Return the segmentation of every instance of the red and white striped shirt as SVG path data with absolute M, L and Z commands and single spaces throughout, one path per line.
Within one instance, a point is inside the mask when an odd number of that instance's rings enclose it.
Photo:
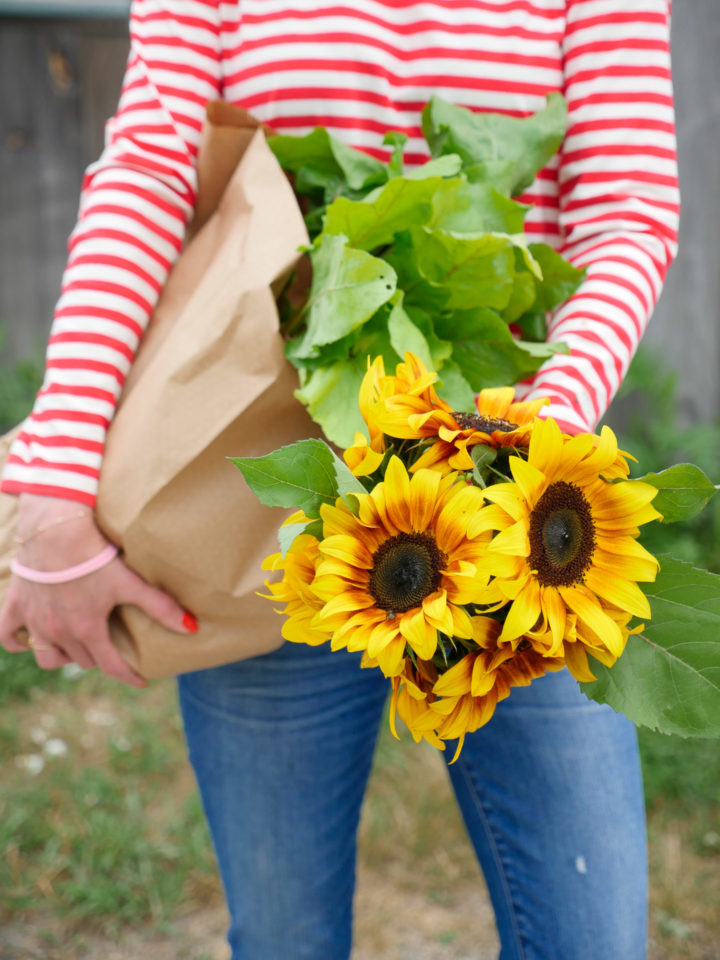
M 569 128 L 561 151 L 520 199 L 532 205 L 525 230 L 589 269 L 581 288 L 552 318 L 549 339 L 568 342 L 572 353 L 549 360 L 521 393 L 552 398 L 548 412 L 569 432 L 593 429 L 619 386 L 654 306 L 676 246 L 679 207 L 669 49 L 669 0 L 286 0 L 135 0 L 131 12 L 131 50 L 118 110 L 107 126 L 105 152 L 86 172 L 78 223 L 70 239 L 68 263 L 50 337 L 46 376 L 33 411 L 11 451 L 2 482 L 3 492 L 33 492 L 94 504 L 106 431 L 150 314 L 181 246 L 196 197 L 195 163 L 206 101 L 220 97 L 242 106 L 280 133 L 304 134 L 321 123 L 337 138 L 385 159 L 389 152 L 380 145 L 388 129 L 408 134 L 407 162 L 427 160 L 419 123 L 421 109 L 434 92 L 462 106 L 523 116 L 542 108 L 547 92 L 563 91 L 569 106 Z

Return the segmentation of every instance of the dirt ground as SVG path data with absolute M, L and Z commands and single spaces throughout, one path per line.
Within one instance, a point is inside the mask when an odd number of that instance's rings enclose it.
M 491 909 L 483 890 L 474 886 L 454 889 L 451 900 L 443 904 L 429 902 L 423 893 L 393 890 L 392 880 L 361 869 L 358 877 L 356 946 L 351 960 L 496 960 L 497 942 Z M 70 943 L 53 942 L 53 923 L 50 919 L 43 930 L 23 930 L 16 927 L 0 929 L 0 960 L 228 960 L 229 952 L 225 939 L 226 911 L 220 902 L 196 910 L 176 921 L 166 934 L 146 930 L 129 932 L 122 945 L 98 935 L 76 935 Z

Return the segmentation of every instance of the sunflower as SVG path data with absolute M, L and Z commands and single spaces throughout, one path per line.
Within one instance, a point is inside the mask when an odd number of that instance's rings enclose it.
M 361 414 L 368 428 L 369 440 L 360 432 L 355 433 L 354 443 L 344 451 L 343 456 L 346 463 L 356 476 L 366 476 L 380 467 L 386 447 L 386 436 L 379 418 L 386 402 L 390 403 L 396 415 L 402 420 L 414 413 L 431 409 L 438 405 L 451 409 L 437 397 L 432 385 L 438 375 L 428 370 L 414 354 L 407 352 L 404 362 L 397 363 L 395 375 L 386 375 L 382 356 L 377 356 L 373 362 L 368 361 L 368 369 L 362 381 L 359 393 L 359 405 Z M 401 434 L 391 434 L 399 439 Z
M 594 654 L 601 650 L 612 663 L 622 652 L 627 636 L 627 623 L 631 616 L 650 617 L 649 603 L 637 583 L 656 579 L 657 560 L 637 542 L 639 526 L 660 516 L 651 504 L 657 489 L 639 481 L 611 482 L 604 478 L 627 476 L 627 464 L 611 430 L 605 426 L 599 438 L 589 434 L 565 437 L 553 420 L 537 420 L 531 437 L 527 461 L 518 457 L 508 458 L 514 482 L 491 485 L 484 494 L 491 503 L 470 524 L 470 535 L 478 535 L 490 529 L 497 531 L 488 550 L 487 570 L 494 575 L 483 601 L 498 608 L 508 605 L 500 641 L 512 641 L 531 632 L 549 632 L 553 639 L 547 654 L 561 656 L 564 642 L 578 642 Z M 569 615 L 574 636 L 568 637 Z
M 468 450 L 478 444 L 494 447 L 527 447 L 534 420 L 542 406 L 548 403 L 546 399 L 524 402 L 514 402 L 514 389 L 510 387 L 483 389 L 476 398 L 476 409 L 471 413 L 453 411 L 449 404 L 440 398 L 432 385 L 437 379 L 437 374 L 427 370 L 416 355 L 407 352 L 405 363 L 398 365 L 396 377 L 375 377 L 375 403 L 365 404 L 364 415 L 372 436 L 380 434 L 399 439 L 430 439 L 434 442 L 411 467 L 412 471 L 428 468 L 447 473 L 454 470 L 472 470 L 473 462 Z M 366 399 L 371 391 L 365 390 Z
M 513 402 L 514 391 L 512 387 L 483 389 L 475 399 L 476 411 L 471 413 L 435 411 L 428 414 L 421 426 L 419 418 L 414 418 L 412 423 L 426 431 L 431 427 L 437 438 L 433 444 L 415 463 L 412 469 L 439 469 L 442 473 L 452 470 L 471 470 L 474 462 L 468 450 L 479 444 L 495 448 L 508 447 L 518 447 L 527 448 L 535 419 L 540 409 L 549 402 L 546 398 L 533 401 Z
M 471 620 L 473 629 L 473 640 L 478 648 L 466 654 L 454 665 L 433 680 L 431 674 L 408 663 L 403 676 L 393 683 L 393 697 L 391 709 L 396 709 L 416 740 L 423 738 L 444 750 L 445 740 L 459 740 L 455 758 L 459 755 L 465 736 L 486 724 L 492 717 L 498 702 L 508 697 L 512 686 L 527 685 L 547 672 L 559 671 L 565 665 L 563 659 L 544 656 L 535 649 L 529 639 L 523 638 L 517 645 L 501 641 L 502 624 L 487 616 L 473 616 Z
M 265 582 L 270 594 L 260 595 L 286 604 L 284 610 L 277 612 L 284 613 L 287 619 L 283 623 L 281 631 L 284 640 L 318 646 L 329 639 L 329 633 L 311 624 L 315 614 L 324 605 L 311 588 L 319 560 L 318 539 L 308 534 L 299 534 L 293 541 L 284 558 L 278 553 L 268 556 L 263 563 L 263 569 L 285 571 L 282 580 L 274 583 Z M 304 515 L 300 512 L 289 519 L 286 523 Z
M 483 493 L 479 488 L 457 481 L 453 474 L 443 478 L 435 471 L 420 471 L 410 478 L 399 457 L 392 456 L 383 481 L 366 494 L 356 494 L 357 516 L 341 500 L 321 507 L 324 535 L 319 545 L 320 560 L 311 589 L 324 603 L 312 621 L 314 628 L 332 633 L 332 649 L 362 650 L 388 677 L 401 673 L 407 644 L 418 659 L 431 660 L 438 645 L 438 632 L 450 637 L 469 638 L 473 629 L 464 605 L 473 602 L 488 582 L 488 575 L 477 570 L 491 536 L 488 532 L 470 539 L 466 532 L 471 519 L 483 508 Z

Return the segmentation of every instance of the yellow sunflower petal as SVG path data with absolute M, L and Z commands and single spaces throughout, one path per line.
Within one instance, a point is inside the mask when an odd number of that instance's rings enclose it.
M 539 583 L 533 578 L 528 578 L 523 589 L 518 594 L 508 612 L 500 637 L 500 642 L 516 639 L 532 629 L 540 616 L 542 612 Z
M 562 598 L 570 609 L 578 615 L 578 629 L 584 621 L 602 641 L 611 653 L 618 657 L 621 653 L 624 643 L 621 631 L 616 622 L 604 611 L 599 603 L 577 587 L 560 587 L 559 591 Z
M 554 586 L 546 586 L 541 589 L 543 611 L 552 635 L 553 644 L 551 656 L 559 655 L 553 651 L 560 651 L 565 633 L 567 609 L 560 595 Z
M 488 552 L 494 554 L 502 554 L 517 557 L 527 557 L 530 553 L 530 546 L 526 524 L 518 522 L 509 528 L 498 533 L 488 546 Z
M 428 624 L 421 608 L 403 613 L 399 619 L 399 628 L 401 633 L 418 657 L 425 660 L 431 660 L 437 648 L 437 632 L 435 628 Z
M 513 476 L 525 499 L 530 508 L 534 507 L 547 485 L 545 475 L 529 462 L 525 461 L 518 457 L 510 457 L 509 462 Z
M 637 584 L 620 576 L 594 566 L 586 574 L 585 581 L 588 587 L 595 593 L 609 602 L 640 618 L 651 618 L 651 613 L 649 601 Z
M 440 476 L 437 472 L 429 470 L 422 470 L 415 473 L 409 483 L 409 508 L 411 529 L 418 532 L 424 532 L 429 528 L 433 515 L 439 488 Z
M 566 643 L 564 652 L 565 660 L 569 671 L 578 682 L 591 682 L 597 679 L 591 671 L 589 666 L 587 653 L 581 643 L 575 643 Z
M 480 415 L 492 419 L 508 419 L 507 415 L 514 398 L 515 391 L 513 387 L 500 387 L 496 388 L 487 388 L 480 391 L 475 400 L 476 409 Z
M 468 654 L 452 667 L 440 676 L 433 687 L 433 693 L 439 697 L 448 697 L 461 696 L 470 691 L 474 660 L 473 654 Z

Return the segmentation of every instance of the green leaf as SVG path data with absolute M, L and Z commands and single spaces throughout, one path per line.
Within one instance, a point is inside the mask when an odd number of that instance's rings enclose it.
M 268 139 L 268 143 L 283 169 L 296 175 L 296 190 L 302 194 L 317 195 L 319 190 L 327 202 L 339 193 L 369 189 L 384 182 L 388 175 L 386 166 L 380 161 L 335 139 L 323 127 L 318 127 L 305 137 L 283 136 L 273 136 Z
M 307 328 L 288 354 L 290 359 L 317 356 L 319 346 L 339 340 L 365 323 L 395 292 L 397 280 L 395 272 L 388 263 L 363 251 L 348 247 L 346 236 L 322 236 L 310 253 L 313 269 L 313 280 L 307 304 L 304 311 Z
M 425 179 L 431 177 L 441 177 L 445 178 L 454 177 L 460 172 L 462 164 L 460 157 L 454 154 L 447 155 L 433 159 L 417 167 L 405 172 L 405 176 L 411 179 Z
M 296 537 L 302 534 L 309 534 L 315 536 L 317 540 L 322 538 L 322 522 L 318 517 L 308 522 L 303 522 L 281 525 L 278 530 L 277 537 L 279 543 L 281 556 L 284 558 L 287 554 L 292 544 Z
M 652 618 L 641 636 L 630 636 L 625 652 L 611 669 L 592 660 L 589 664 L 598 681 L 580 685 L 586 695 L 623 713 L 635 723 L 668 734 L 714 738 L 720 737 L 720 577 L 673 558 L 663 556 L 658 558 L 661 566 L 656 582 L 641 586 L 651 602 Z
M 444 180 L 439 177 L 417 180 L 402 176 L 395 177 L 360 201 L 352 201 L 342 197 L 334 201 L 325 211 L 324 234 L 346 235 L 351 246 L 369 251 L 392 242 L 395 234 L 405 230 L 413 224 L 426 224 L 430 218 L 434 198 L 454 189 L 453 181 Z
M 550 311 L 565 301 L 575 292 L 585 275 L 585 269 L 577 269 L 548 245 L 537 243 L 530 243 L 529 250 L 539 267 L 542 276 L 537 288 L 537 300 L 536 307 L 546 311 Z
M 490 182 L 498 191 L 508 196 L 516 195 L 532 183 L 537 172 L 545 166 L 558 149 L 564 137 L 567 119 L 567 109 L 563 97 L 556 92 L 547 97 L 546 107 L 534 115 L 521 119 L 494 113 L 473 112 L 466 108 L 454 106 L 436 95 L 425 108 L 422 115 L 422 128 L 433 157 L 455 152 L 460 157 L 469 180 Z
M 406 231 L 396 235 L 395 242 L 384 255 L 384 259 L 396 270 L 398 288 L 404 292 L 404 307 L 409 312 L 411 308 L 421 309 L 428 315 L 438 313 L 444 309 L 450 295 L 446 288 L 436 286 L 427 281 L 420 273 L 417 254 L 410 233 Z
M 300 389 L 295 392 L 295 396 L 306 405 L 311 416 L 322 428 L 329 441 L 343 448 L 353 444 L 355 432 L 365 430 L 365 424 L 361 416 L 358 404 L 359 389 L 367 369 L 368 356 L 372 359 L 379 355 L 383 355 L 386 370 L 393 370 L 399 359 L 391 344 L 384 313 L 382 312 L 365 325 L 353 341 L 347 357 L 316 369 L 308 373 Z
M 469 450 L 474 465 L 473 470 L 473 477 L 480 487 L 486 487 L 485 477 L 483 475 L 483 470 L 494 462 L 497 456 L 497 452 L 496 448 L 482 444 L 477 444 Z
M 487 309 L 477 309 L 464 311 L 456 311 L 451 315 L 437 319 L 435 326 L 438 335 L 453 341 L 453 358 L 465 378 L 474 390 L 478 391 L 484 388 L 513 384 L 537 371 L 546 358 L 558 351 L 558 345 L 544 344 L 528 344 L 514 339 L 506 324 L 494 311 Z
M 405 310 L 402 303 L 403 297 L 402 292 L 398 291 L 393 298 L 393 306 L 388 319 L 388 329 L 391 345 L 400 358 L 404 358 L 406 351 L 414 353 L 428 369 L 434 369 L 429 345 L 423 334 Z
M 354 511 L 356 504 L 356 500 L 350 495 L 355 494 L 364 494 L 367 492 L 360 481 L 340 457 L 339 458 L 335 452 L 331 450 L 338 492 L 338 495 L 345 500 L 350 509 Z
M 452 360 L 444 362 L 439 374 L 439 379 L 435 385 L 438 395 L 449 404 L 455 411 L 466 411 L 473 408 L 475 392 L 465 377 L 459 365 Z
M 526 341 L 545 343 L 547 335 L 547 319 L 545 310 L 534 307 L 525 312 L 519 317 L 512 321 L 504 314 L 505 319 L 509 322 L 515 322 L 522 332 Z
M 404 161 L 404 148 L 408 138 L 407 134 L 397 131 L 390 131 L 384 135 L 383 142 L 384 145 L 388 145 L 393 147 L 392 155 L 388 163 L 388 173 L 390 177 L 403 176 Z
M 506 307 L 511 297 L 515 270 L 515 259 L 512 242 L 507 236 L 492 234 L 463 235 L 416 226 L 409 231 L 416 254 L 419 272 L 429 283 L 448 292 L 447 306 L 451 309 L 465 309 L 475 307 L 493 307 L 499 309 Z
M 253 458 L 230 458 L 231 462 L 241 471 L 246 481 L 259 500 L 265 505 L 301 509 L 310 518 L 319 516 L 319 508 L 322 503 L 334 503 L 340 494 L 334 453 L 324 441 L 317 439 L 307 439 L 280 448 L 264 456 Z
M 491 184 L 481 183 L 473 183 L 458 178 L 452 182 L 457 185 L 454 192 L 447 191 L 433 200 L 433 215 L 427 226 L 459 233 L 497 232 L 511 234 L 519 234 L 523 232 L 525 215 L 529 207 L 510 199 L 499 192 Z
M 667 523 L 690 519 L 701 511 L 718 490 L 702 470 L 693 464 L 679 464 L 657 473 L 650 473 L 637 479 L 656 487 L 659 492 L 651 503 L 663 516 L 663 522 Z
M 407 313 L 415 325 L 421 332 L 428 346 L 430 354 L 430 369 L 439 370 L 445 360 L 449 359 L 452 353 L 452 343 L 448 340 L 441 339 L 435 332 L 432 318 L 427 312 L 416 306 L 403 304 Z
M 536 297 L 536 282 L 530 273 L 522 271 L 515 275 L 510 301 L 502 312 L 502 319 L 507 323 L 515 322 L 521 317 L 525 315 L 535 301 Z

